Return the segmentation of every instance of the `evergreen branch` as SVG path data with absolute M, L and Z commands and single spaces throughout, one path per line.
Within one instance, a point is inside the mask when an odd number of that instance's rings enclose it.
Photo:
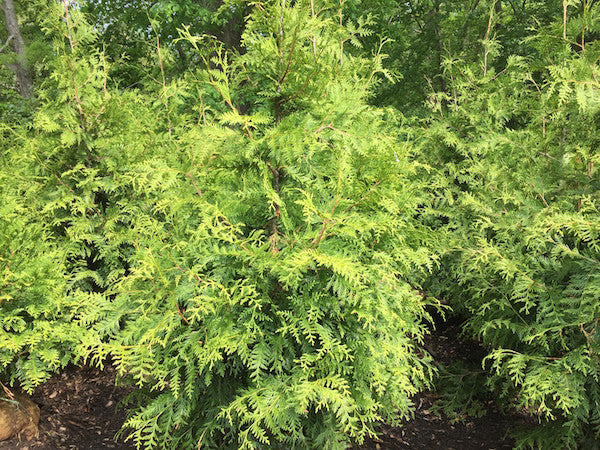
M 167 120 L 169 128 L 169 135 L 170 137 L 173 128 L 173 124 L 171 122 L 171 112 L 169 109 L 169 99 L 167 95 L 167 82 L 165 76 L 165 70 L 162 58 L 162 54 L 160 50 L 160 37 L 157 30 L 154 27 L 154 22 L 148 14 L 148 20 L 150 21 L 150 25 L 152 29 L 156 35 L 156 53 L 158 57 L 158 65 L 160 68 L 160 74 L 162 79 L 160 83 L 159 83 L 162 87 L 162 103 L 165 108 L 167 115 Z
M 83 107 L 76 78 L 76 74 L 77 72 L 73 66 L 72 58 L 75 51 L 75 47 L 72 35 L 72 27 L 70 22 L 69 5 L 68 0 L 63 0 L 65 19 L 67 27 L 67 35 L 71 51 L 71 56 L 68 60 L 68 64 L 70 68 L 72 85 L 73 85 L 73 91 L 80 119 L 80 123 L 84 133 L 88 133 L 87 124 L 87 116 Z M 84 141 L 84 146 L 87 159 L 86 165 L 90 167 L 92 163 L 92 156 L 88 146 Z
M 271 242 L 271 247 L 273 252 L 278 252 L 277 246 L 278 232 L 277 228 L 278 224 L 278 219 L 281 213 L 280 206 L 276 203 L 274 203 L 275 209 L 274 217 L 270 220 L 269 227 L 269 238 Z M 269 163 L 267 166 L 271 172 L 273 176 L 273 188 L 276 194 L 279 195 L 280 189 L 280 174 L 281 166 L 276 169 Z
M 55 173 L 42 161 L 36 156 L 36 158 L 41 165 L 53 176 L 57 179 L 58 182 L 66 188 L 75 196 L 77 195 L 73 189 L 68 185 Z M 102 214 L 97 208 L 93 206 L 86 211 L 88 212 L 95 212 L 98 217 L 102 220 L 103 224 L 106 224 L 106 218 Z
M 311 244 L 312 247 L 317 247 L 324 237 L 327 229 L 330 224 L 332 225 L 336 223 L 336 221 L 329 218 L 324 218 L 323 223 L 318 235 Z M 345 209 L 342 214 L 346 214 L 359 204 L 366 199 L 369 194 L 382 182 L 386 179 L 385 178 L 378 181 L 356 202 Z M 336 209 L 339 201 L 339 196 L 336 200 L 330 213 L 330 216 L 332 216 Z
M 74 43 L 72 38 L 71 29 L 69 9 L 69 4 L 68 0 L 63 0 L 64 9 L 65 13 L 65 19 L 67 27 L 68 32 L 67 36 L 70 46 L 71 52 L 74 52 L 75 48 Z
M 196 280 L 198 285 L 203 285 L 205 284 L 198 274 L 195 273 L 190 270 L 185 270 L 187 269 L 182 268 L 173 261 L 175 269 L 183 272 L 191 274 L 195 279 Z
M 198 197 L 202 198 L 202 193 L 200 189 L 198 187 L 194 179 L 193 172 L 194 168 L 194 164 L 193 157 L 190 166 L 190 170 L 186 175 L 190 180 L 198 196 Z
M 278 101 L 278 105 L 281 106 L 286 103 L 301 95 L 304 91 L 311 79 L 315 76 L 318 71 L 318 66 L 317 64 L 319 60 L 325 49 L 326 48 L 322 48 L 317 56 L 315 60 L 315 67 L 309 75 L 301 86 L 299 90 L 292 95 Z
M 241 116 L 240 112 L 238 110 L 233 104 L 229 98 L 225 97 L 217 85 L 212 80 L 209 83 L 218 93 L 223 99 L 231 110 L 233 112 L 236 114 Z M 253 139 L 253 136 L 247 124 L 244 121 L 243 126 L 244 130 L 247 136 L 251 139 Z
M 289 55 L 286 67 L 284 72 L 280 78 L 277 83 L 278 84 L 277 91 L 278 93 L 281 92 L 281 87 L 287 75 L 288 75 L 292 59 L 293 53 L 297 38 L 297 26 L 294 31 L 294 33 L 292 41 L 290 48 Z
M 328 218 L 323 220 L 323 224 L 317 237 L 311 244 L 313 247 L 317 247 L 323 238 L 327 229 L 328 225 L 335 222 Z M 338 205 L 340 199 L 339 196 L 339 182 L 338 185 L 338 192 L 336 195 L 336 199 L 333 206 L 331 212 L 330 210 L 329 216 L 332 217 Z
M 375 183 L 361 198 L 353 204 L 346 208 L 343 212 L 344 214 L 350 211 L 364 200 L 365 200 L 370 193 L 380 184 L 386 179 L 384 178 Z

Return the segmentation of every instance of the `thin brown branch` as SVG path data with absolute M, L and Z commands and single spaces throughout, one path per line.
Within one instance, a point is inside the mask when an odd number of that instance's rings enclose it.
M 72 58 L 69 58 L 68 63 L 71 69 L 73 89 L 76 105 L 80 119 L 81 126 L 85 134 L 88 130 L 87 121 L 87 115 L 84 109 L 79 91 L 79 88 L 75 74 L 77 73 L 73 65 Z M 65 19 L 67 26 L 67 36 L 72 54 L 75 52 L 75 46 L 72 37 L 72 27 L 70 22 L 69 5 L 68 0 L 63 0 Z M 91 165 L 92 161 L 92 155 L 87 144 L 84 141 L 86 156 L 88 161 L 86 165 Z
M 484 54 L 484 64 L 483 71 L 484 77 L 487 73 L 487 69 L 489 49 L 488 44 L 489 46 L 489 38 L 492 26 L 492 25 L 494 10 L 496 3 L 495 1 L 494 4 L 490 10 L 490 13 L 488 21 L 488 26 L 486 32 L 486 34 L 484 40 L 485 49 Z
M 325 233 L 329 225 L 332 225 L 336 223 L 336 221 L 329 218 L 324 218 L 322 226 L 317 237 L 312 241 L 311 245 L 316 248 L 325 236 Z M 344 214 L 350 211 L 365 199 L 384 179 L 382 179 L 374 184 L 359 200 L 345 209 L 342 214 Z M 339 198 L 337 198 L 329 215 L 332 217 L 338 205 Z
M 563 0 L 563 39 L 566 40 L 567 38 L 567 0 Z
M 186 325 L 190 325 L 190 323 L 188 319 L 184 316 L 184 313 L 177 302 L 176 300 L 176 308 L 177 312 L 180 317 L 186 324 Z
M 194 179 L 192 170 L 190 170 L 190 172 L 186 175 L 189 177 L 192 184 L 197 194 L 201 199 L 202 197 L 202 193 L 200 189 L 198 187 Z
M 362 196 L 360 200 L 351 205 L 343 211 L 343 213 L 347 213 L 348 212 L 359 204 L 364 200 L 365 200 L 368 195 L 380 184 L 385 180 L 385 178 L 383 179 L 378 181 Z
M 74 43 L 72 37 L 70 20 L 69 9 L 68 11 L 69 4 L 68 0 L 63 0 L 63 2 L 65 13 L 65 19 L 67 27 L 68 32 L 67 37 L 69 41 L 71 51 L 73 52 L 75 48 Z
M 278 105 L 281 106 L 287 102 L 292 100 L 302 94 L 310 81 L 314 76 L 317 72 L 318 68 L 319 67 L 317 63 L 324 50 L 325 49 L 321 49 L 318 54 L 315 60 L 315 67 L 304 82 L 298 91 L 289 97 L 279 100 Z
M 338 205 L 340 200 L 339 195 L 338 195 L 331 210 L 329 214 L 330 218 L 324 220 L 323 225 L 316 239 L 312 242 L 312 246 L 316 247 L 320 243 L 324 236 L 327 228 L 330 223 L 332 224 L 336 222 L 335 221 L 330 219 L 332 218 Z
M 324 234 L 330 222 L 330 219 L 326 219 L 323 221 L 323 225 L 317 237 L 313 241 L 311 245 L 316 248 L 322 240 L 324 236 Z
M 322 131 L 326 129 L 329 129 L 334 130 L 333 124 L 331 123 L 327 124 L 329 125 L 323 125 L 321 126 L 316 130 L 312 133 L 314 134 L 318 134 Z
M 312 38 L 311 38 L 313 49 L 313 59 L 316 58 L 317 53 L 316 44 L 316 37 L 314 34 Z M 314 0 L 310 0 L 311 13 L 311 17 L 314 19 L 316 17 L 314 5 Z
M 272 252 L 274 253 L 278 252 L 277 244 L 278 238 L 278 220 L 281 214 L 280 206 L 276 203 L 274 203 L 275 210 L 274 215 L 269 222 L 269 232 L 271 244 Z M 268 163 L 268 167 L 271 172 L 273 176 L 273 188 L 277 195 L 279 195 L 280 189 L 280 182 L 281 172 L 280 174 L 281 167 L 276 169 Z
M 280 78 L 277 83 L 278 85 L 277 90 L 278 94 L 281 90 L 281 87 L 287 75 L 288 75 L 292 59 L 293 53 L 297 38 L 297 29 L 295 29 L 292 41 L 290 48 L 287 64 L 284 72 Z

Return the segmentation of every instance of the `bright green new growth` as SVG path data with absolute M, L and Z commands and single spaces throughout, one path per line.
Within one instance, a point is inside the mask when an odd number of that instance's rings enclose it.
M 0 365 L 4 380 L 20 383 L 25 389 L 31 389 L 48 378 L 51 372 L 65 365 L 73 356 L 69 348 L 78 339 L 78 328 L 68 321 L 75 298 L 65 296 L 65 283 L 64 274 L 65 254 L 56 245 L 50 235 L 50 228 L 39 221 L 35 212 L 23 200 L 22 196 L 39 193 L 39 184 L 33 179 L 24 178 L 16 169 L 17 175 L 1 169 L 0 174 L 0 258 L 0 303 L 2 310 L 0 333 Z M 18 161 L 12 161 L 3 146 L 0 150 L 0 166 L 15 169 L 20 165 Z M 3 144 L 12 139 L 19 140 L 9 129 L 2 129 Z
M 146 407 L 127 421 L 138 444 L 186 448 L 197 443 L 214 447 L 232 444 L 244 448 L 277 444 L 316 448 L 337 448 L 353 438 L 359 441 L 372 432 L 373 421 L 408 416 L 411 396 L 427 379 L 427 365 L 416 355 L 413 342 L 423 335 L 424 304 L 409 283 L 413 272 L 431 263 L 429 255 L 421 246 L 426 234 L 407 220 L 415 211 L 407 156 L 384 121 L 384 112 L 365 106 L 371 73 L 361 73 L 365 61 L 351 59 L 339 51 L 346 30 L 311 14 L 306 4 L 291 8 L 276 6 L 253 14 L 244 38 L 247 54 L 233 59 L 216 49 L 209 64 L 213 67 L 195 77 L 208 96 L 218 93 L 221 103 L 203 115 L 201 124 L 173 130 L 172 160 L 157 158 L 124 175 L 139 198 L 127 230 L 132 247 L 130 273 L 110 289 L 116 299 L 102 311 L 123 330 L 107 343 L 90 348 L 91 353 L 111 354 L 121 371 L 131 376 L 143 388 L 140 399 Z M 247 113 L 241 114 L 235 104 L 243 104 Z

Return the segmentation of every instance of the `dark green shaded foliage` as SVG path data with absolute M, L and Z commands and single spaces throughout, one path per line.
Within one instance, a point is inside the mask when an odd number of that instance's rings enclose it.
M 425 103 L 432 92 L 451 93 L 450 86 L 453 82 L 450 75 L 445 69 L 447 58 L 479 63 L 484 51 L 483 43 L 489 26 L 496 37 L 497 56 L 490 63 L 499 71 L 503 69 L 510 55 L 528 56 L 536 54 L 538 49 L 527 42 L 540 29 L 560 17 L 562 12 L 562 2 L 557 0 L 474 0 L 468 1 L 412 0 L 403 2 L 354 0 L 344 2 L 344 7 L 349 18 L 355 20 L 368 14 L 372 16 L 371 37 L 363 39 L 364 47 L 361 52 L 375 53 L 382 39 L 386 40 L 385 52 L 388 56 L 383 65 L 392 75 L 394 80 L 383 80 L 372 101 L 376 105 L 392 105 L 406 114 L 428 117 L 429 111 Z
M 250 9 L 246 1 L 232 0 L 223 1 L 217 0 L 202 1 L 188 0 L 153 1 L 105 0 L 86 0 L 81 7 L 93 24 L 101 33 L 95 45 L 106 54 L 107 58 L 115 63 L 111 66 L 111 79 L 123 89 L 132 88 L 149 88 L 160 76 L 160 69 L 156 56 L 157 45 L 162 47 L 163 69 L 170 79 L 198 66 L 202 60 L 187 41 L 179 39 L 180 31 L 187 28 L 194 35 L 206 34 L 214 36 L 228 48 L 242 50 L 240 38 L 243 30 L 244 20 Z
M 481 368 L 460 361 L 440 367 L 438 375 L 435 379 L 435 393 L 437 397 L 432 409 L 433 414 L 445 416 L 452 423 L 461 422 L 474 417 L 479 418 L 484 416 L 487 412 L 488 390 L 486 384 L 486 378 Z

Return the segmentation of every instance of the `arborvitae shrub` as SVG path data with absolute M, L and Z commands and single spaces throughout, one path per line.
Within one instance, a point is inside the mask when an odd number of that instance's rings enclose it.
M 109 356 L 123 377 L 136 383 L 135 404 L 126 426 L 139 447 L 289 447 L 338 448 L 372 434 L 377 420 L 395 421 L 411 415 L 411 396 L 430 382 L 429 358 L 417 347 L 429 318 L 417 282 L 433 261 L 428 246 L 432 232 L 416 223 L 421 189 L 408 147 L 395 130 L 399 122 L 392 111 L 369 107 L 366 101 L 382 67 L 380 55 L 371 60 L 349 56 L 344 50 L 368 32 L 362 24 L 341 23 L 335 4 L 298 2 L 292 6 L 276 3 L 258 6 L 249 19 L 243 41 L 244 55 L 228 54 L 205 39 L 187 36 L 208 68 L 171 82 L 159 75 L 156 92 L 123 92 L 113 88 L 104 56 L 89 49 L 95 34 L 75 10 L 47 24 L 57 36 L 53 75 L 44 83 L 33 132 L 24 139 L 25 167 L 35 177 L 38 193 L 24 198 L 48 234 L 48 245 L 62 255 L 50 278 L 64 282 L 54 303 L 76 298 L 64 316 L 77 328 L 75 354 L 100 364 Z M 161 48 L 158 70 L 169 49 Z
M 438 224 L 447 222 L 448 244 L 440 271 L 432 282 L 456 309 L 468 314 L 468 331 L 480 337 L 490 351 L 485 365 L 489 370 L 488 386 L 507 403 L 538 418 L 542 426 L 518 439 L 518 446 L 538 445 L 544 448 L 571 448 L 598 440 L 600 433 L 599 349 L 596 331 L 600 315 L 600 223 L 598 188 L 598 117 L 600 94 L 596 62 L 600 51 L 597 42 L 585 44 L 585 50 L 573 46 L 569 39 L 581 32 L 581 26 L 597 26 L 597 13 L 581 5 L 580 14 L 574 13 L 565 26 L 569 40 L 562 40 L 563 23 L 541 31 L 533 42 L 541 57 L 533 63 L 512 56 L 503 70 L 492 69 L 493 47 L 484 42 L 489 64 L 448 61 L 448 77 L 453 80 L 448 95 L 434 99 L 440 113 L 423 132 L 423 157 L 446 177 L 448 183 L 438 189 L 431 217 L 439 217 Z M 540 70 L 532 74 L 530 67 Z

